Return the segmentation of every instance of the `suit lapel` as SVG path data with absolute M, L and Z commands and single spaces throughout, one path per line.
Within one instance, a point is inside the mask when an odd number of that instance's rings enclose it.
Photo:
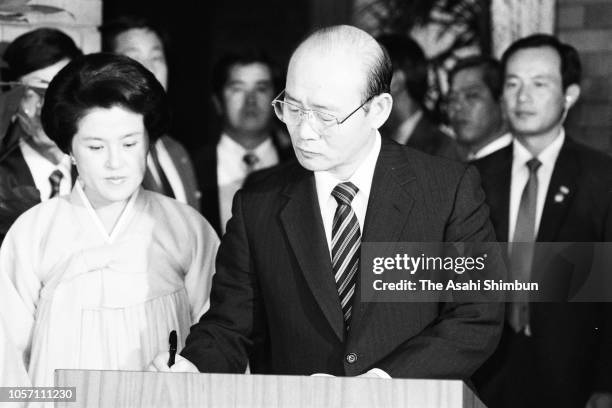
M 217 163 L 216 144 L 212 145 L 206 145 L 198 152 L 194 164 L 196 172 L 196 177 L 199 184 L 199 189 L 201 193 L 201 213 L 213 227 L 221 237 L 221 228 L 217 174 Z
M 561 225 L 563 225 L 571 202 L 576 189 L 579 175 L 579 167 L 576 160 L 576 156 L 573 152 L 574 142 L 566 138 L 566 139 L 557 159 L 553 171 L 547 193 L 538 233 L 537 241 L 544 242 L 555 242 Z
M 414 197 L 418 196 L 416 189 L 415 177 L 405 156 L 402 149 L 394 149 L 393 142 L 383 139 L 381 150 L 376 166 L 373 178 L 362 236 L 362 242 L 400 242 L 402 234 L 408 223 L 410 213 L 414 203 Z M 364 325 L 365 317 L 371 317 L 372 313 L 380 304 L 361 301 L 361 277 L 357 280 L 356 293 L 353 306 L 353 315 L 351 325 L 351 334 L 359 332 L 359 328 Z
M 490 217 L 495 229 L 497 240 L 501 242 L 508 242 L 509 218 L 510 186 L 512 167 L 513 149 L 511 144 L 505 148 L 476 164 L 482 175 L 483 190 L 485 190 L 488 204 L 490 209 Z
M 279 215 L 291 246 L 309 287 L 323 312 L 340 341 L 344 341 L 344 323 L 342 311 L 336 286 L 322 220 L 318 204 L 313 173 L 300 169 L 297 181 L 290 184 L 284 193 L 289 199 Z

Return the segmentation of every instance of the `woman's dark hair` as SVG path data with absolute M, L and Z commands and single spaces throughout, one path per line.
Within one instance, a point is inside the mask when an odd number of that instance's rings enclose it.
M 51 82 L 46 93 L 41 115 L 41 119 L 44 131 L 57 145 L 63 152 L 70 153 L 72 140 L 77 131 L 79 121 L 93 108 L 108 108 L 119 106 L 138 114 L 143 114 L 145 128 L 151 144 L 168 130 L 169 122 L 169 109 L 165 92 L 152 73 L 139 63 L 126 56 L 106 53 L 97 53 L 76 58 L 58 73 Z
M 51 28 L 40 28 L 21 35 L 11 42 L 4 52 L 3 58 L 9 67 L 4 74 L 6 80 L 14 81 L 25 75 L 34 71 L 48 67 L 64 59 L 74 59 L 82 54 L 74 42 L 71 37 L 59 30 Z

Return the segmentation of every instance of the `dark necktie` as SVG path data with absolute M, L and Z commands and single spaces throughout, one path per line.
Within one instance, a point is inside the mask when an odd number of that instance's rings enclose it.
M 247 175 L 253 172 L 255 169 L 256 164 L 259 162 L 259 158 L 252 152 L 247 152 L 243 157 L 243 161 L 246 165 L 247 169 Z
M 523 282 L 529 282 L 531 275 L 531 271 L 533 259 L 533 243 L 536 237 L 536 226 L 537 204 L 538 187 L 537 172 L 542 163 L 537 158 L 533 158 L 526 163 L 529 170 L 529 177 L 522 194 L 514 234 L 512 241 L 519 243 L 517 246 L 511 245 L 510 262 L 510 277 L 513 282 L 516 279 Z M 522 330 L 529 324 L 529 313 L 528 300 L 525 292 L 512 292 L 512 302 L 508 315 L 508 319 L 511 326 L 517 333 Z
M 346 330 L 348 330 L 352 311 L 352 301 L 355 290 L 359 265 L 361 233 L 358 220 L 351 204 L 359 189 L 351 182 L 345 182 L 337 185 L 332 191 L 332 195 L 337 202 L 332 228 L 332 263 L 335 280 L 343 312 Z
M 60 191 L 60 184 L 63 177 L 63 173 L 58 169 L 57 169 L 53 171 L 49 177 L 49 181 L 51 186 L 51 191 L 50 198 L 52 198 L 58 195 Z

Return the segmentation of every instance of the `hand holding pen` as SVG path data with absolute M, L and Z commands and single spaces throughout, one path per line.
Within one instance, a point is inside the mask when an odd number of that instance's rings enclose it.
M 177 355 L 178 345 L 178 338 L 176 330 L 171 330 L 169 337 L 169 350 L 160 352 L 151 363 L 147 369 L 148 371 L 161 372 L 184 372 L 199 373 L 199 372 L 196 366 L 188 360 L 178 354 Z

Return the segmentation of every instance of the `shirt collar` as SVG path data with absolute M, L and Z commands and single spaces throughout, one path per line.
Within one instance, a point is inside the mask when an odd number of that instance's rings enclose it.
M 47 178 L 54 170 L 59 169 L 68 180 L 71 176 L 71 165 L 70 156 L 66 154 L 63 154 L 62 158 L 57 165 L 50 161 L 22 139 L 19 139 L 19 145 L 24 159 L 30 168 L 32 174 L 44 174 Z
M 407 118 L 398 128 L 395 134 L 394 140 L 401 144 L 405 145 L 411 136 L 418 123 L 423 116 L 423 112 L 420 108 L 419 110 Z
M 331 197 L 331 193 L 335 186 L 340 183 L 350 181 L 359 189 L 358 195 L 360 192 L 367 199 L 370 193 L 375 167 L 381 148 L 381 138 L 380 133 L 376 130 L 375 140 L 373 146 L 351 177 L 347 180 L 342 180 L 334 176 L 328 171 L 314 171 L 317 192 L 321 198 Z
M 276 151 L 271 137 L 268 137 L 258 145 L 255 149 L 249 150 L 246 149 L 241 145 L 224 132 L 223 132 L 220 138 L 219 143 L 219 147 L 224 150 L 232 153 L 233 155 L 242 157 L 247 153 L 252 153 L 259 157 L 263 157 L 267 152 L 272 151 Z
M 549 145 L 537 155 L 538 160 L 545 166 L 553 166 L 563 145 L 565 138 L 565 132 L 564 128 L 561 128 L 559 135 L 555 138 L 551 144 Z M 534 156 L 514 137 L 513 144 L 513 167 L 522 168 Z
M 468 160 L 471 161 L 480 159 L 493 153 L 511 144 L 513 140 L 511 133 L 508 132 L 499 137 L 483 147 L 474 153 L 468 154 Z

